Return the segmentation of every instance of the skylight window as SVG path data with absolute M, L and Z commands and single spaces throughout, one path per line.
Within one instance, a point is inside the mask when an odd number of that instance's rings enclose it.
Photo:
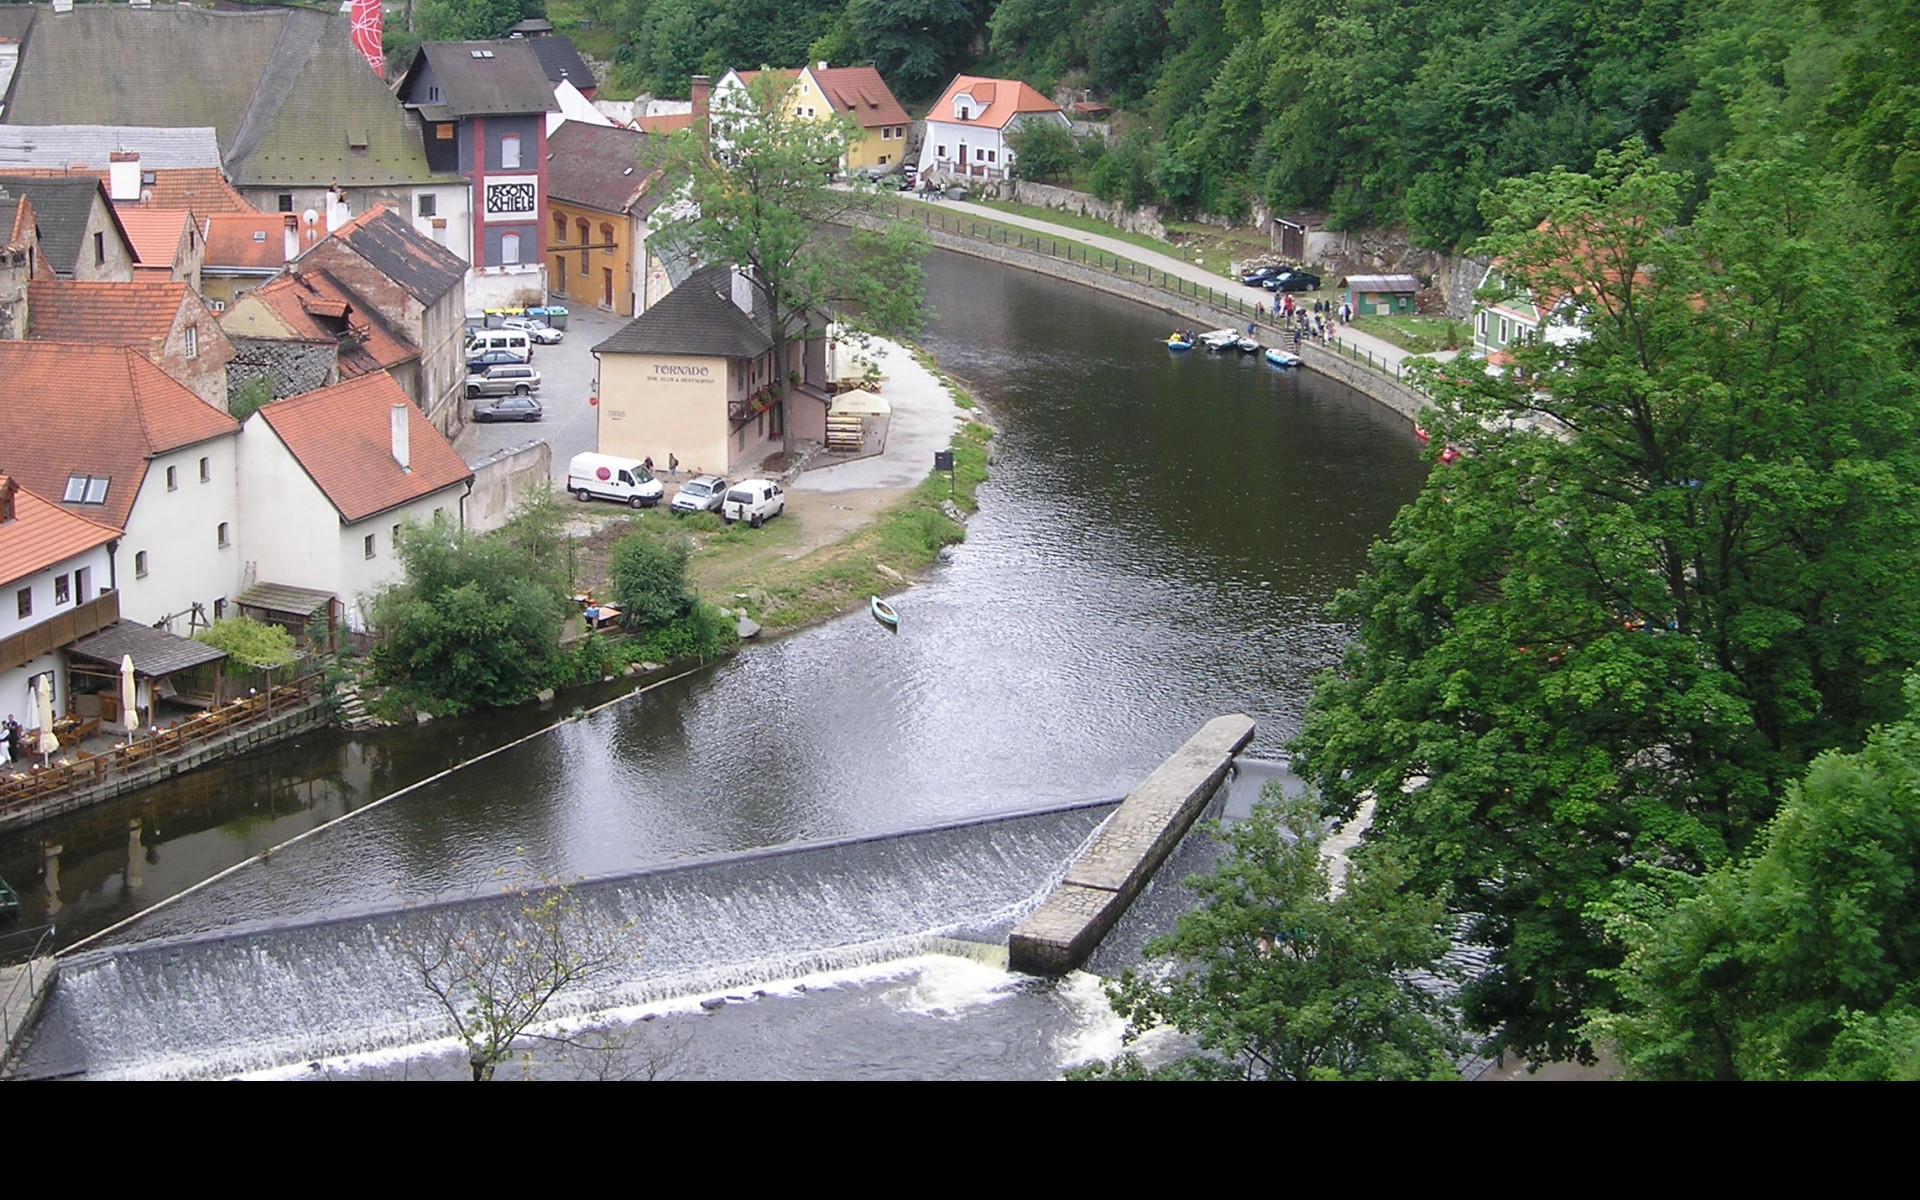
M 71 475 L 62 498 L 64 503 L 77 504 L 104 504 L 111 477 L 84 475 Z

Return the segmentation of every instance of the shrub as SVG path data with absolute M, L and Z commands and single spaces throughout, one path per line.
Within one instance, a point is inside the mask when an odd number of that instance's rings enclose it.
M 686 615 L 694 604 L 685 575 L 690 549 L 687 538 L 676 531 L 657 533 L 638 529 L 615 544 L 609 568 L 609 578 L 616 605 L 621 609 L 623 623 L 630 629 L 641 630 L 662 627 Z

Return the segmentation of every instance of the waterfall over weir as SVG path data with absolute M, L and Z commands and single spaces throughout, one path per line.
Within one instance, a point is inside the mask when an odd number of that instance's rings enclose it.
M 639 952 L 583 993 L 562 992 L 546 1015 L 565 1016 L 904 956 L 945 935 L 996 941 L 1042 897 L 1117 801 L 1089 801 L 1033 813 L 974 820 L 914 831 L 708 859 L 577 884 L 573 890 L 588 918 L 630 928 Z M 401 948 L 410 936 L 518 910 L 519 898 L 486 897 L 329 921 L 85 951 L 64 961 L 59 982 L 17 1070 L 20 1076 L 167 1077 L 219 1076 L 411 1043 L 451 1032 Z

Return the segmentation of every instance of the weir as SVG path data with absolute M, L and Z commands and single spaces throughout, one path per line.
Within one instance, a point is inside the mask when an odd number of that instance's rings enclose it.
M 584 990 L 561 993 L 546 1015 L 564 1017 L 820 970 L 889 960 L 926 949 L 939 936 L 998 941 L 1044 893 L 1117 802 L 1101 800 L 893 834 L 717 858 L 572 885 L 587 919 L 630 931 L 638 952 Z M 447 1034 L 446 1017 L 422 985 L 405 945 L 443 931 L 512 922 L 524 899 L 485 897 L 340 920 L 83 952 L 63 961 L 58 985 L 15 1069 L 17 1077 L 215 1077 L 416 1042 Z

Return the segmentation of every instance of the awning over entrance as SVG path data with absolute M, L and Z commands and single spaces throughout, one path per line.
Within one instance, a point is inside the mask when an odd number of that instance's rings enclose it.
M 117 670 L 124 656 L 131 656 L 136 676 L 154 679 L 225 659 L 227 652 L 137 623 L 123 622 L 80 639 L 68 648 L 68 655 Z

